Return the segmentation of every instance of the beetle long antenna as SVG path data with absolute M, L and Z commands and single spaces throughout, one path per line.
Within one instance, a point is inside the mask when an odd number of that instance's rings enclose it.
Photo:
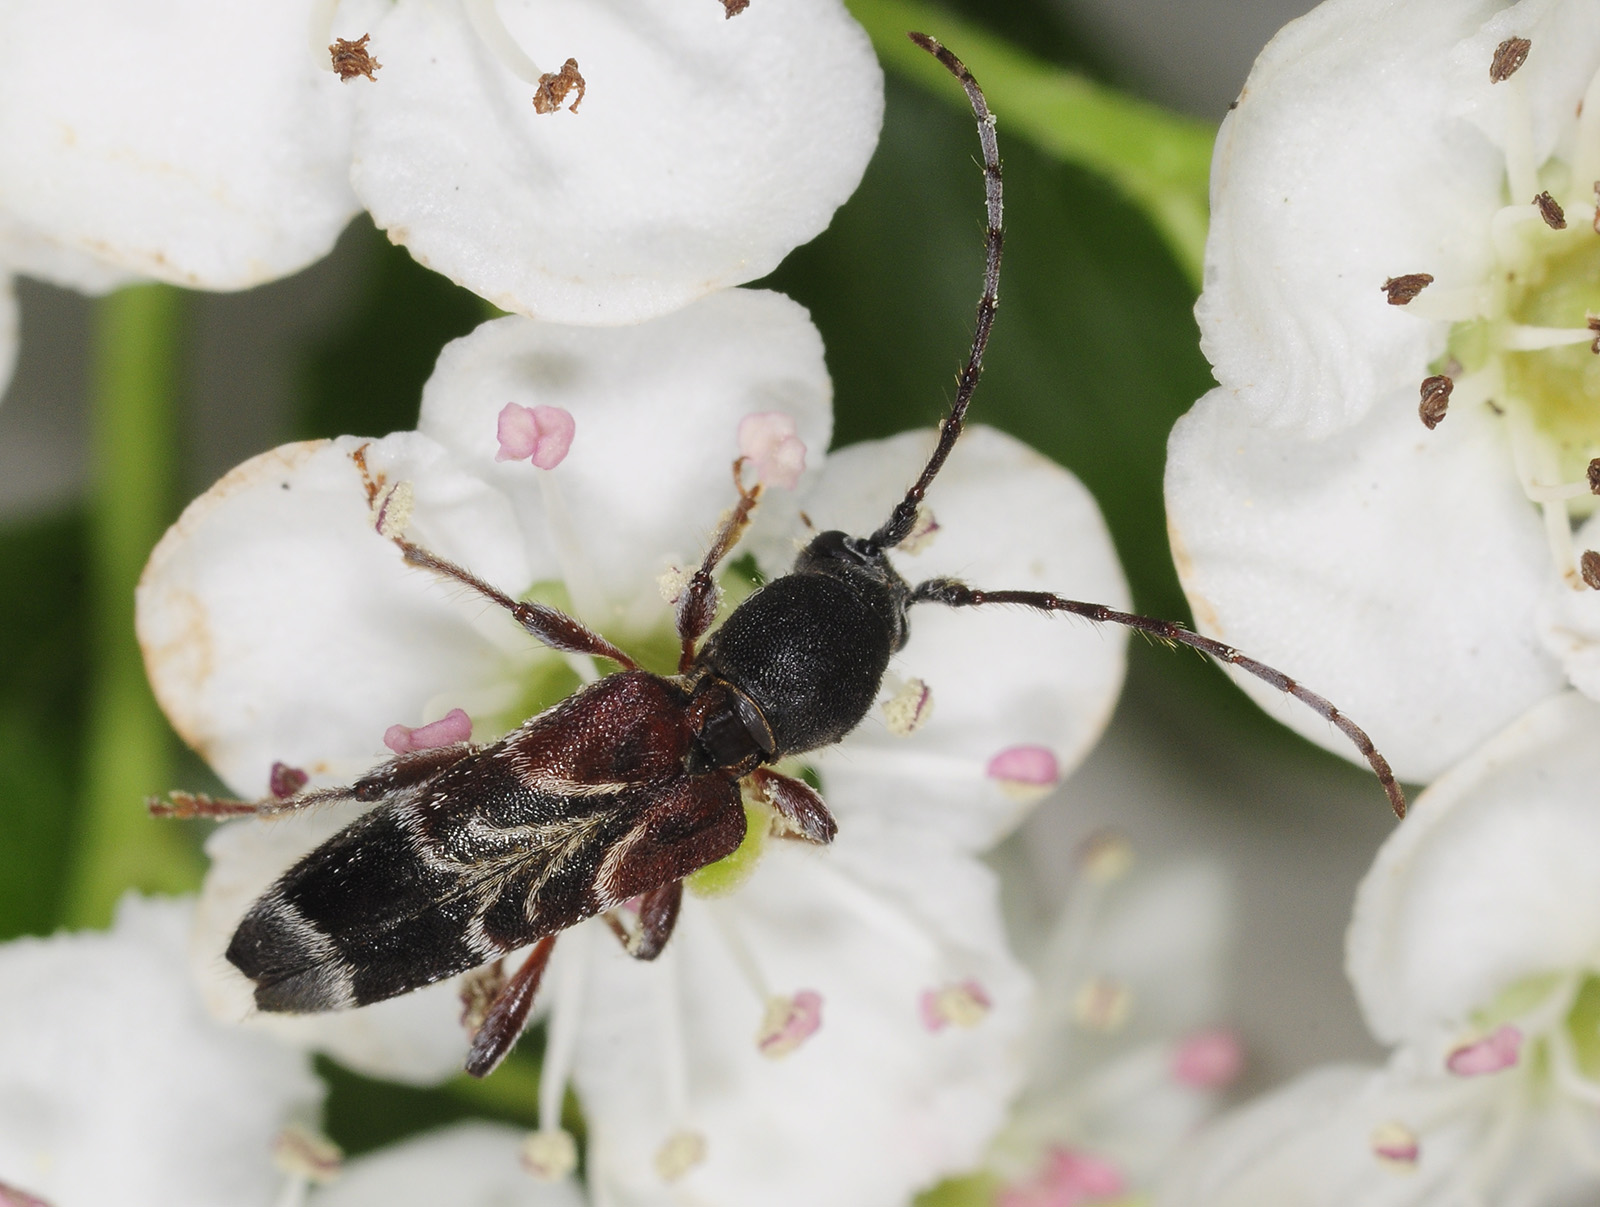
M 938 442 L 920 476 L 884 524 L 872 536 L 868 544 L 880 549 L 894 548 L 913 532 L 920 503 L 962 432 L 965 413 L 982 371 L 982 358 L 988 342 L 998 304 L 999 273 L 1003 239 L 1001 170 L 994 120 L 981 89 L 967 68 L 955 55 L 929 35 L 912 32 L 908 35 L 914 43 L 931 53 L 960 81 L 967 93 L 977 120 L 983 155 L 987 210 L 986 263 L 982 295 L 978 304 L 971 352 L 959 375 L 956 396 L 940 430 Z
M 1408 804 L 1388 762 L 1365 731 L 1326 698 L 1310 690 L 1290 676 L 1226 644 L 1191 631 L 1174 622 L 1119 611 L 1100 604 L 1069 600 L 1048 592 L 974 589 L 954 579 L 937 578 L 925 581 L 913 589 L 912 602 L 933 602 L 956 608 L 994 604 L 1015 604 L 1046 612 L 1064 612 L 1096 622 L 1122 625 L 1166 644 L 1189 646 L 1228 665 L 1235 666 L 1307 705 L 1348 737 L 1373 769 L 1397 818 L 1405 818 Z

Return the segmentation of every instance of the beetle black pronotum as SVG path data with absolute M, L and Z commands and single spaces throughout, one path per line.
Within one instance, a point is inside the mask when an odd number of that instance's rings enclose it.
M 934 450 L 918 478 L 878 529 L 865 537 L 822 531 L 801 551 L 791 571 L 757 590 L 697 649 L 715 617 L 715 570 L 739 542 L 762 488 L 745 488 L 677 603 L 678 675 L 653 675 L 584 624 L 548 606 L 519 601 L 380 525 L 411 564 L 451 579 L 507 610 L 527 632 L 551 648 L 609 659 L 621 668 L 483 748 L 460 742 L 391 759 L 347 787 L 288 792 L 255 804 L 176 794 L 156 811 L 184 816 L 277 813 L 341 799 L 375 807 L 300 860 L 253 904 L 233 935 L 226 957 L 255 983 L 255 1002 L 265 1011 L 314 1012 L 373 1003 L 473 969 L 532 943 L 526 963 L 496 990 L 473 1040 L 466 1068 L 479 1077 L 494 1068 L 520 1035 L 558 932 L 588 917 L 606 914 L 632 956 L 649 960 L 673 933 L 686 876 L 736 850 L 745 834 L 744 790 L 766 800 L 798 836 L 820 845 L 832 841 L 836 825 L 819 793 L 768 765 L 836 742 L 860 724 L 878 695 L 891 655 L 905 644 L 912 606 L 1011 604 L 1131 627 L 1164 642 L 1188 645 L 1261 678 L 1312 707 L 1352 739 L 1403 816 L 1405 797 L 1367 735 L 1327 701 L 1276 670 L 1178 625 L 1039 592 L 978 589 L 946 577 L 908 584 L 887 557 L 912 534 L 922 500 L 960 436 L 995 315 L 1002 240 L 1000 168 L 992 116 L 967 68 L 931 37 L 911 35 L 963 84 L 978 120 L 986 182 L 986 267 L 973 344 Z M 625 926 L 615 909 L 635 901 L 637 924 Z

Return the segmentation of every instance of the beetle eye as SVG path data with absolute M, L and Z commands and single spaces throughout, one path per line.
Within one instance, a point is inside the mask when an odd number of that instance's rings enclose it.
M 877 552 L 876 548 L 871 541 L 848 536 L 842 541 L 842 550 L 854 560 L 862 564 L 870 563 L 874 558 Z

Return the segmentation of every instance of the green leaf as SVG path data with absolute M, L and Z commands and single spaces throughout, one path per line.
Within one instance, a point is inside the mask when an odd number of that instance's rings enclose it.
M 88 625 L 85 562 L 85 523 L 75 512 L 0 528 L 0 667 L 0 941 L 24 934 L 48 934 L 57 924 L 81 774 L 80 766 L 88 668 L 87 647 L 81 636 Z
M 167 285 L 139 285 L 119 290 L 96 302 L 92 387 L 94 485 L 90 508 L 90 609 L 83 636 L 95 655 L 86 739 L 84 799 L 68 871 L 62 920 L 75 927 L 108 925 L 117 897 L 130 888 L 148 892 L 182 892 L 198 887 L 202 864 L 190 830 L 150 819 L 144 801 L 169 788 L 174 741 L 147 684 L 133 625 L 133 591 L 149 553 L 174 516 L 175 440 L 183 300 L 180 292 Z
M 1018 134 L 1055 159 L 1087 168 L 1112 182 L 1156 226 L 1194 288 L 1199 288 L 1208 215 L 1209 166 L 1216 128 L 1093 81 L 1079 73 L 1047 63 L 939 7 L 910 0 L 848 0 L 851 11 L 868 31 L 887 69 L 964 110 L 967 98 L 937 61 L 904 36 L 910 29 L 934 35 L 960 57 L 980 82 L 1004 132 Z
M 346 237 L 355 243 L 360 295 L 346 318 L 305 351 L 301 371 L 300 408 L 295 427 L 298 439 L 348 435 L 378 436 L 415 427 L 423 384 L 432 373 L 439 351 L 448 341 L 466 334 L 491 315 L 482 299 L 418 264 L 405 249 L 391 244 L 363 215 Z

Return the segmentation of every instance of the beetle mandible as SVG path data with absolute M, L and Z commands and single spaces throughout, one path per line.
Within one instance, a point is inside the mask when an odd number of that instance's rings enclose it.
M 382 484 L 367 479 L 382 534 L 397 543 L 408 563 L 452 580 L 508 611 L 524 630 L 550 648 L 611 660 L 621 668 L 481 749 L 462 742 L 397 756 L 348 786 L 287 793 L 251 804 L 177 793 L 151 809 L 165 815 L 216 817 L 280 813 L 326 802 L 353 801 L 376 806 L 292 866 L 251 906 L 231 939 L 226 958 L 255 983 L 255 1003 L 266 1012 L 314 1012 L 370 1004 L 473 969 L 532 943 L 526 962 L 496 989 L 473 1039 L 466 1070 L 483 1077 L 505 1056 L 522 1032 L 558 932 L 596 915 L 606 916 L 632 956 L 649 961 L 661 952 L 677 921 L 686 876 L 736 851 L 745 835 L 744 790 L 767 802 L 794 835 L 816 844 L 831 842 L 837 826 L 816 790 L 770 765 L 837 742 L 861 723 L 878 696 L 891 656 L 906 644 L 913 606 L 1011 604 L 1125 626 L 1166 643 L 1187 645 L 1260 678 L 1308 705 L 1349 736 L 1370 764 L 1400 816 L 1406 799 L 1368 736 L 1328 701 L 1272 667 L 1173 623 L 1040 592 L 978 589 L 945 577 L 910 584 L 887 556 L 914 533 L 920 505 L 960 436 L 995 317 L 1002 242 L 1001 171 L 992 115 L 976 82 L 959 60 L 930 36 L 912 35 L 962 83 L 978 121 L 986 186 L 986 265 L 973 342 L 934 450 L 914 483 L 876 531 L 862 537 L 828 530 L 809 540 L 791 570 L 750 594 L 703 643 L 717 612 L 715 573 L 747 528 L 763 488 L 744 486 L 735 462 L 737 502 L 677 601 L 678 674 L 650 674 L 611 642 L 560 610 L 514 598 L 384 525 Z M 638 914 L 631 927 L 615 911 L 630 901 Z

